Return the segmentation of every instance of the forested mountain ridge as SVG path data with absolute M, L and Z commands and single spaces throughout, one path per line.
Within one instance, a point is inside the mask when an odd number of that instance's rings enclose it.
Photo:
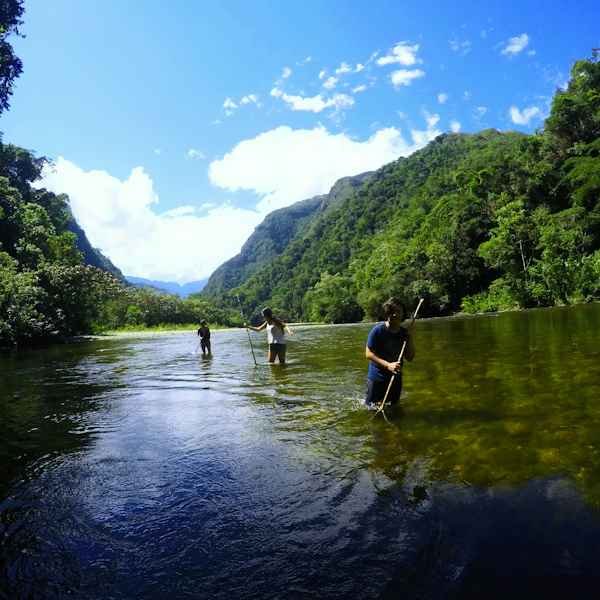
M 562 304 L 599 298 L 600 294 L 600 62 L 595 58 L 575 63 L 568 88 L 557 92 L 543 130 L 534 135 L 488 130 L 475 134 L 443 134 L 420 151 L 385 166 L 330 210 L 316 216 L 292 238 L 283 251 L 228 293 L 241 296 L 246 312 L 256 314 L 262 305 L 269 304 L 286 318 L 338 322 L 378 316 L 379 305 L 389 295 L 398 294 L 409 300 L 424 296 L 428 315 L 446 314 L 460 310 L 473 311 Z
M 304 233 L 314 219 L 345 199 L 370 176 L 370 172 L 351 177 L 345 177 L 336 182 L 329 193 L 300 201 L 288 207 L 276 210 L 267 215 L 244 244 L 239 254 L 227 261 L 212 273 L 203 291 L 204 295 L 217 299 L 229 290 L 241 284 L 261 268 L 275 258 L 288 246 L 291 241 Z

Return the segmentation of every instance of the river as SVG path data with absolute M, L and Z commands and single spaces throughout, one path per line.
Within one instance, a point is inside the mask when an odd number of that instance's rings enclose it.
M 255 366 L 244 330 L 213 331 L 213 357 L 197 355 L 194 332 L 97 340 L 0 356 L 0 598 L 19 598 L 416 598 L 597 597 L 600 545 L 600 304 L 483 316 L 420 320 L 416 324 L 417 357 L 405 366 L 402 408 L 384 419 L 362 408 L 366 371 L 364 347 L 370 324 L 298 327 L 288 343 L 288 366 L 265 365 L 265 334 L 251 334 L 260 364 Z

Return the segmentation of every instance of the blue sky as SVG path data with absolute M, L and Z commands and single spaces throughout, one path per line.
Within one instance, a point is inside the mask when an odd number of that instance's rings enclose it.
M 529 132 L 541 126 L 555 88 L 565 84 L 573 60 L 590 56 L 592 47 L 600 47 L 600 3 L 596 2 L 305 2 L 200 2 L 33 0 L 26 2 L 24 39 L 12 39 L 25 70 L 17 82 L 10 111 L 2 116 L 0 125 L 5 141 L 24 146 L 56 161 L 41 183 L 52 190 L 69 193 L 74 213 L 90 237 L 127 275 L 186 281 L 203 277 L 236 252 L 268 211 L 328 190 L 337 178 L 376 168 L 421 147 L 440 133 L 450 131 L 473 132 L 488 127 Z

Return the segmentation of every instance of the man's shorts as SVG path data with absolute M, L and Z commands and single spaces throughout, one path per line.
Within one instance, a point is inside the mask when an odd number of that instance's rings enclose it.
M 368 406 L 379 405 L 385 396 L 389 382 L 389 380 L 385 381 L 375 381 L 368 379 L 365 403 Z M 387 397 L 386 403 L 395 404 L 399 401 L 402 390 L 402 379 L 401 375 L 395 375 L 393 384 Z

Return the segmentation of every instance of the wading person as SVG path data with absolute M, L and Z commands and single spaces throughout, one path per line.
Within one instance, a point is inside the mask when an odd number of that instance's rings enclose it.
M 265 320 L 260 326 L 256 327 L 244 324 L 248 329 L 258 332 L 267 329 L 268 353 L 268 362 L 273 364 L 277 357 L 280 364 L 285 364 L 286 350 L 285 331 L 289 329 L 285 323 L 273 315 L 272 311 L 269 307 L 262 309 L 262 315 Z
M 201 325 L 196 334 L 200 337 L 200 344 L 203 354 L 211 354 L 210 329 L 209 329 L 205 320 L 202 320 L 200 324 Z
M 399 400 L 402 389 L 402 361 L 397 362 L 404 343 L 407 342 L 403 357 L 410 361 L 414 358 L 415 350 L 413 335 L 414 320 L 406 328 L 402 323 L 407 316 L 403 303 L 396 297 L 392 297 L 383 304 L 385 321 L 374 326 L 368 336 L 365 355 L 369 362 L 367 380 L 367 390 L 365 402 L 368 408 L 375 408 L 380 405 L 385 396 L 390 381 L 394 375 L 394 380 L 387 397 L 386 403 L 396 404 Z

